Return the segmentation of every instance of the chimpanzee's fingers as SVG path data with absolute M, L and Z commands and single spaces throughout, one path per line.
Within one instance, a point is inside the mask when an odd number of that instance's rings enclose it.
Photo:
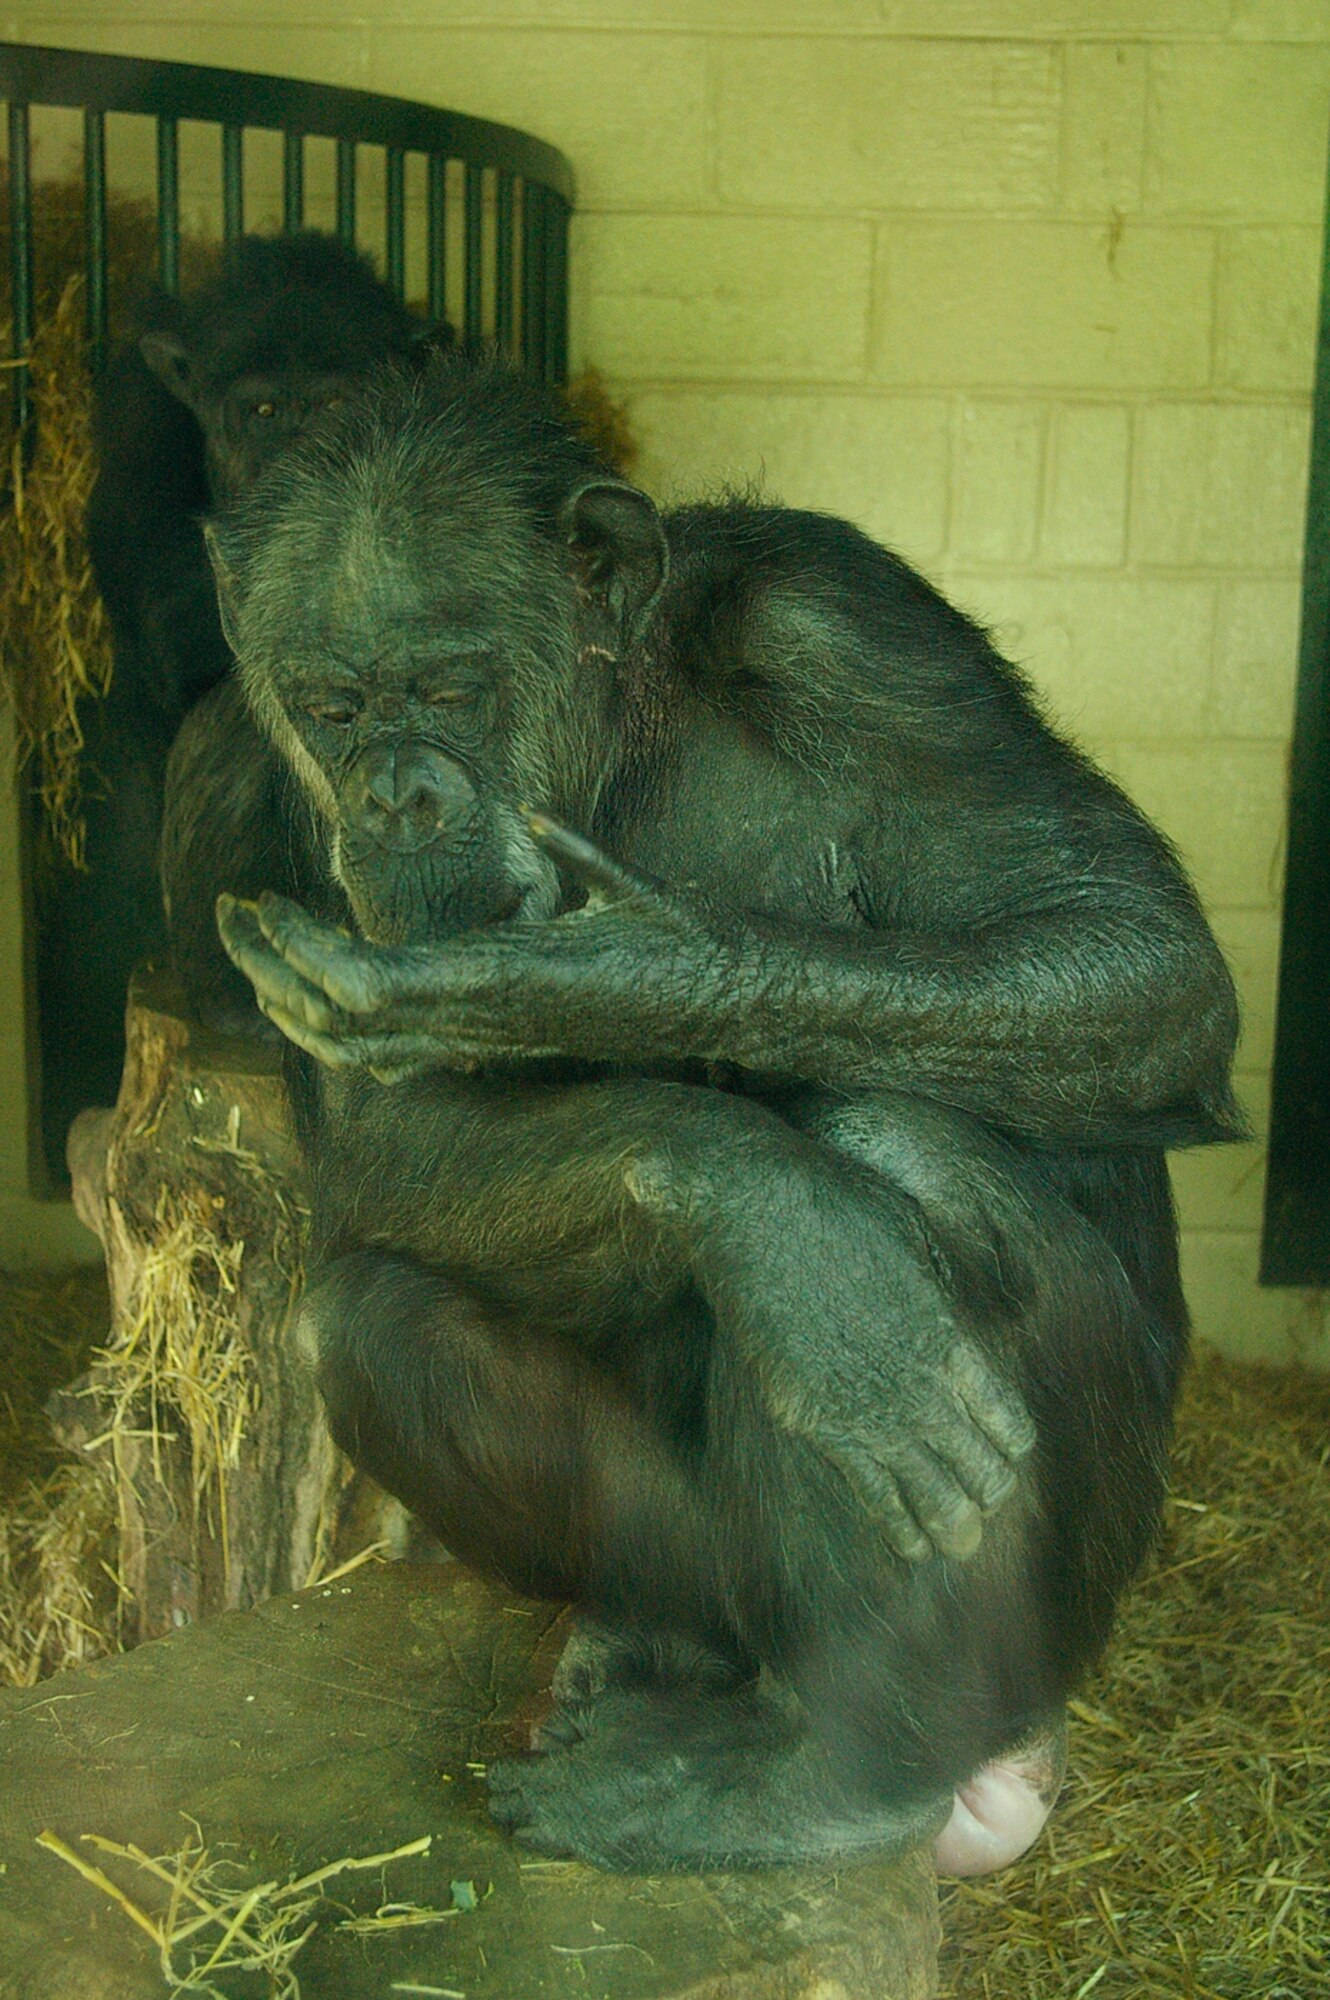
M 260 1007 L 265 1015 L 287 1039 L 306 1052 L 331 1067 L 347 1067 L 356 1059 L 349 1053 L 346 1045 L 334 1037 L 319 1032 L 297 1016 L 288 1012 L 275 1002 L 260 997 Z
M 911 1511 L 891 1467 L 878 1452 L 861 1439 L 826 1433 L 817 1439 L 818 1445 L 843 1474 L 870 1513 L 891 1549 L 905 1560 L 918 1562 L 934 1554 L 933 1545 Z
M 918 1562 L 934 1555 L 933 1545 L 917 1523 L 893 1482 L 882 1487 L 877 1495 L 874 1511 L 886 1540 L 895 1553 L 907 1561 Z
M 215 914 L 220 936 L 229 954 L 251 943 L 262 943 L 262 934 L 258 924 L 256 908 L 253 902 L 241 899 L 224 891 L 216 897 Z
M 1037 1441 L 1033 1419 L 1022 1397 L 989 1368 L 977 1349 L 962 1340 L 951 1349 L 945 1364 L 948 1379 L 978 1427 L 1005 1457 L 1014 1461 L 1026 1457 Z
M 899 1443 L 892 1452 L 892 1465 L 902 1492 L 915 1519 L 939 1554 L 962 1561 L 976 1553 L 982 1537 L 982 1518 L 980 1510 L 939 1455 L 922 1443 L 912 1441 Z
M 257 921 L 269 944 L 300 977 L 327 996 L 334 1006 L 350 1014 L 365 1014 L 380 1006 L 388 996 L 388 984 L 381 949 L 350 938 L 334 925 L 313 917 L 295 902 L 274 892 L 265 891 L 256 905 Z
M 658 896 L 659 892 L 653 885 L 637 877 L 604 854 L 595 844 L 540 811 L 525 809 L 524 814 L 531 835 L 564 872 L 585 887 L 603 903 Z
M 288 1040 L 327 1066 L 335 1068 L 359 1067 L 369 1070 L 377 1080 L 387 1086 L 406 1081 L 437 1061 L 437 1052 L 426 1038 L 419 1036 L 381 1037 L 339 1037 L 322 1032 L 300 1017 L 290 1013 L 274 1002 L 260 1002 L 264 1013 Z
M 238 969 L 252 982 L 260 1007 L 273 1018 L 271 1011 L 274 1007 L 317 1031 L 325 1031 L 333 1025 L 333 1011 L 324 995 L 311 985 L 279 955 L 265 935 L 255 905 L 224 894 L 217 901 L 217 921 L 223 944 Z
M 944 1461 L 961 1487 L 984 1512 L 991 1512 L 1009 1495 L 1017 1483 L 1018 1471 L 1011 1459 L 999 1452 L 977 1427 L 965 1408 L 956 1408 L 952 1422 L 930 1439 L 934 1449 Z

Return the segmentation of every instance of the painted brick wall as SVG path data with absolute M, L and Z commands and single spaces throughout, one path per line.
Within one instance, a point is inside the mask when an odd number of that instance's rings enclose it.
M 850 516 L 906 553 L 986 624 L 1043 689 L 1054 712 L 1164 825 L 1194 869 L 1244 992 L 1241 1094 L 1259 1134 L 1267 1112 L 1284 805 L 1330 86 L 1330 0 L 472 0 L 148 0 L 0 3 L 0 33 L 23 39 L 250 67 L 422 97 L 534 129 L 570 153 L 581 183 L 573 246 L 574 362 L 595 361 L 630 401 L 650 487 L 668 496 L 733 481 Z M 1260 1141 L 1178 1161 L 1188 1280 L 1200 1334 L 1235 1352 L 1330 1359 L 1320 1297 L 1255 1287 L 1263 1157 Z M 49 1242 L 21 1191 L 17 1093 L 6 1084 L 0 1138 L 0 1255 Z M 0 1057 L 16 1058 L 13 982 L 0 985 Z M 0 853 L 0 921 L 14 934 L 13 860 Z

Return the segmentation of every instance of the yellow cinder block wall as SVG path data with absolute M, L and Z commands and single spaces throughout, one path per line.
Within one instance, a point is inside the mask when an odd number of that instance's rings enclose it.
M 1330 84 L 1330 0 L 472 0 L 55 0 L 0 12 L 7 37 L 259 69 L 410 95 L 527 127 L 563 147 L 580 177 L 572 256 L 575 366 L 594 361 L 630 401 L 648 486 L 668 497 L 731 481 L 848 515 L 900 549 L 985 623 L 1031 673 L 1061 721 L 1120 778 L 1177 842 L 1199 882 L 1244 994 L 1240 1093 L 1259 1135 L 1266 1119 Z M 1255 1285 L 1264 1153 L 1257 1142 L 1177 1161 L 1187 1273 L 1199 1335 L 1232 1353 L 1330 1361 L 1321 1297 Z M 0 855 L 5 1128 L 0 1133 L 0 1257 L 56 1255 L 76 1241 L 68 1221 L 25 1198 L 13 840 Z

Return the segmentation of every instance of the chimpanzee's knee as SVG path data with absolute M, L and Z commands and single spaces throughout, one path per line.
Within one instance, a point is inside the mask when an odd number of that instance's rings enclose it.
M 432 1366 L 447 1332 L 438 1308 L 438 1280 L 406 1259 L 370 1250 L 340 1257 L 321 1269 L 308 1285 L 296 1319 L 295 1340 L 313 1364 L 333 1436 L 347 1454 L 361 1460 L 386 1433 L 396 1440 L 396 1450 L 428 1449 Z

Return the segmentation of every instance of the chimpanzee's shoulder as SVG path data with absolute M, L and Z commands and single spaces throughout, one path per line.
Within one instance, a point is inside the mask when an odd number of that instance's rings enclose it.
M 998 654 L 981 625 L 949 601 L 910 564 L 848 521 L 819 512 L 730 501 L 681 507 L 664 516 L 672 569 L 663 607 L 676 657 L 711 684 L 730 682 L 819 704 L 828 722 L 843 703 L 861 717 L 863 700 L 889 705 L 898 720 L 919 705 L 935 718 L 937 703 L 953 710 L 970 701 L 986 711 L 990 731 L 1002 711 L 1024 731 L 1043 731 L 1024 676 Z

